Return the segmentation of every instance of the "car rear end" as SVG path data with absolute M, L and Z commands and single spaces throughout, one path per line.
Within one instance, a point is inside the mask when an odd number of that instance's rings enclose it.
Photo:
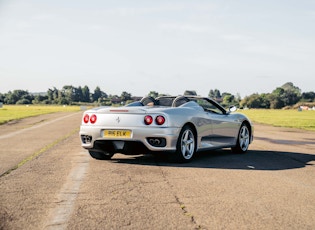
M 174 151 L 176 148 L 177 136 L 180 131 L 180 127 L 171 127 L 170 117 L 162 110 L 139 107 L 123 107 L 115 108 L 111 107 L 109 108 L 99 108 L 86 111 L 83 115 L 80 131 L 81 143 L 83 148 L 90 150 L 95 149 L 101 149 L 124 153 L 125 154 L 133 154 L 142 153 L 146 151 Z

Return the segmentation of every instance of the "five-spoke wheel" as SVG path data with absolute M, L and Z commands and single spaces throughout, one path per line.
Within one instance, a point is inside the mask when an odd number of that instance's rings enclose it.
M 191 127 L 189 126 L 184 126 L 180 133 L 177 143 L 177 146 L 175 154 L 175 160 L 179 162 L 186 162 L 190 161 L 193 157 L 196 149 L 196 141 L 194 133 Z
M 247 150 L 249 146 L 250 142 L 250 132 L 248 126 L 246 124 L 242 124 L 240 129 L 239 132 L 236 146 L 232 148 L 232 151 L 236 153 L 245 153 Z

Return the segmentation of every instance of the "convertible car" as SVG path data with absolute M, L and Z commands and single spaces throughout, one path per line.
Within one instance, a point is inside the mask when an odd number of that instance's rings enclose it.
M 88 110 L 84 112 L 82 122 L 80 128 L 80 135 L 82 147 L 88 150 L 89 154 L 94 158 L 99 159 L 109 159 L 116 153 L 129 154 L 133 155 L 160 152 L 166 152 L 174 160 L 178 162 L 189 162 L 197 151 L 225 148 L 231 148 L 234 153 L 245 153 L 253 139 L 253 127 L 249 119 L 243 114 L 235 113 L 236 107 L 232 106 L 227 110 L 214 100 L 210 98 L 197 96 L 162 96 L 157 98 L 145 97 L 139 101 L 120 107 L 100 107 Z

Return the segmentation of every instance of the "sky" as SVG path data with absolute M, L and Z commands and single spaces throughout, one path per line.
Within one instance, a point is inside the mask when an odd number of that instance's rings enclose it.
M 92 92 L 98 85 L 106 94 L 119 95 L 124 91 L 136 96 L 145 96 L 151 91 L 165 94 L 178 95 L 183 94 L 185 90 L 195 90 L 198 95 L 207 96 L 211 89 L 218 89 L 222 92 L 228 92 L 242 97 L 256 93 L 268 93 L 288 82 L 292 82 L 304 92 L 315 91 L 315 0 L 309 0 L 195 0 L 84 0 L 0 0 L 0 94 L 17 89 L 27 90 L 31 92 L 44 92 L 53 87 L 60 89 L 67 84 L 75 87 L 87 85 Z

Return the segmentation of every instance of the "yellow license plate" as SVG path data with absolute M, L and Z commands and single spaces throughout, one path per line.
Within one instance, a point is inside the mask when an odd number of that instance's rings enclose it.
M 104 137 L 113 138 L 131 138 L 131 130 L 104 130 L 103 133 Z

